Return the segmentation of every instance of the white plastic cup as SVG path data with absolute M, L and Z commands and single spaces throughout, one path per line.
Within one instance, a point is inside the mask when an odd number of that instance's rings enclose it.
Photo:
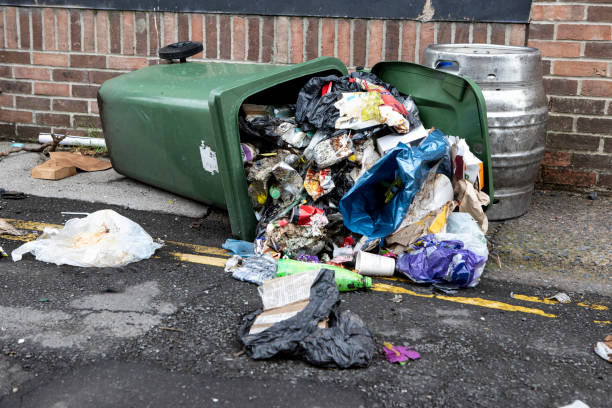
M 395 260 L 392 258 L 378 255 L 362 251 L 357 252 L 355 268 L 361 274 L 367 276 L 391 276 L 394 274 L 395 266 Z

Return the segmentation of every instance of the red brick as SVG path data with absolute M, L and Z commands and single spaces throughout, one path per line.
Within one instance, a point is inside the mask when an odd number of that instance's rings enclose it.
M 566 167 L 570 165 L 572 155 L 571 153 L 554 151 L 549 151 L 547 150 L 542 160 L 542 165 L 552 167 Z
M 554 24 L 548 24 L 531 23 L 529 26 L 529 32 L 528 36 L 529 40 L 550 40 L 554 39 Z
M 585 7 L 581 5 L 533 5 L 531 9 L 531 21 L 538 21 L 544 20 L 549 21 L 583 21 L 585 13 L 584 11 Z
M 303 22 L 302 18 L 298 17 L 290 17 L 290 36 L 291 40 L 290 51 L 290 62 L 294 63 L 298 63 L 303 62 L 303 50 L 304 46 L 303 31 Z
M 82 47 L 83 51 L 92 53 L 96 52 L 95 45 L 96 38 L 95 33 L 95 19 L 94 14 L 92 10 L 83 10 L 81 15 L 82 21 L 83 42 Z
M 576 168 L 581 168 L 601 170 L 608 170 L 612 169 L 612 155 L 592 154 L 584 154 L 574 153 L 572 160 L 572 166 Z
M 399 48 L 400 30 L 400 26 L 399 21 L 395 20 L 388 20 L 385 24 L 385 51 L 384 60 L 389 61 L 395 61 L 399 59 Z
M 72 136 L 82 136 L 80 137 L 90 136 L 90 134 L 89 130 L 77 129 L 76 129 L 72 127 L 68 128 L 69 127 L 57 127 L 57 126 L 52 128 L 54 133 L 59 134 L 66 134 Z M 100 136 L 102 136 L 102 132 L 99 132 Z
M 597 184 L 599 186 L 608 188 L 612 188 L 612 174 L 600 174 L 599 176 L 599 180 Z
M 49 68 L 30 67 L 30 66 L 25 67 L 21 66 L 15 66 L 13 69 L 14 77 L 18 79 L 27 79 L 50 80 L 51 75 Z
M 245 45 L 246 27 L 245 28 L 246 23 L 245 18 L 236 16 L 232 18 L 232 60 L 242 61 L 245 60 L 246 49 Z
M 109 32 L 109 21 L 108 12 L 103 10 L 98 10 L 96 13 L 96 34 L 97 52 L 103 54 L 109 53 L 110 49 L 109 38 L 108 40 Z
M 43 50 L 43 34 L 42 13 L 42 9 L 38 8 L 34 8 L 32 11 L 32 48 L 35 50 Z
M 26 109 L 42 111 L 49 111 L 51 106 L 51 99 L 43 97 L 36 97 L 16 96 L 15 102 L 18 109 Z
M 160 46 L 161 34 L 162 27 L 161 26 L 161 16 L 157 13 L 148 13 L 149 17 L 149 56 L 157 56 Z
M 36 113 L 36 124 L 55 126 L 70 126 L 70 115 L 66 114 L 41 113 Z
M 549 41 L 533 40 L 529 40 L 528 44 L 530 47 L 534 47 L 540 49 L 543 57 L 563 57 L 567 58 L 580 56 L 581 46 L 581 42 L 563 42 Z
M 577 121 L 577 130 L 580 132 L 592 133 L 601 134 L 610 134 L 610 130 L 612 129 L 612 118 L 591 118 L 579 117 Z
M 51 83 L 45 82 L 35 82 L 34 85 L 34 94 L 39 95 L 62 96 L 70 96 L 70 85 L 68 84 Z
M 367 20 L 353 20 L 352 46 L 353 50 L 353 56 L 352 65 L 355 67 L 361 66 L 363 67 L 367 64 L 366 58 L 367 36 Z
M 97 92 L 100 86 L 90 85 L 72 85 L 72 96 L 79 98 L 97 98 Z
M 24 82 L 13 80 L 0 80 L 0 92 L 9 93 L 32 94 L 32 84 L 29 82 Z
M 4 33 L 5 29 L 4 24 L 4 14 L 5 14 L 3 9 L 0 9 L 0 48 L 4 48 L 5 46 L 5 38 Z
M 26 52 L 12 51 L 0 50 L 0 63 L 21 64 L 30 64 L 30 53 Z
M 0 109 L 0 120 L 5 122 L 18 123 L 32 123 L 32 112 L 6 109 Z
M 16 127 L 16 136 L 17 134 L 21 140 L 25 139 L 34 141 L 38 142 L 38 137 L 40 133 L 51 133 L 51 127 L 42 126 L 24 125 L 18 124 Z
M 7 48 L 12 49 L 19 49 L 17 26 L 18 28 L 17 19 L 17 7 L 5 7 L 5 11 L 6 27 L 5 25 L 6 33 L 6 44 Z
M 595 61 L 575 61 L 555 60 L 553 67 L 553 72 L 555 75 L 566 76 L 606 76 L 607 67 L 607 63 L 602 61 L 601 62 Z
M 30 10 L 25 8 L 19 8 L 19 27 L 21 43 L 20 49 L 30 49 Z
M 72 54 L 70 57 L 70 66 L 80 68 L 106 68 L 106 57 L 101 55 L 87 54 L 82 55 L 76 54 Z
M 549 115 L 548 122 L 548 131 L 559 131 L 563 132 L 572 131 L 573 123 L 573 119 L 571 116 Z
M 350 51 L 352 38 L 351 35 L 351 24 L 350 20 L 342 19 L 337 21 L 337 57 L 347 66 L 351 66 L 351 53 Z
M 610 25 L 597 25 L 575 24 L 559 24 L 557 28 L 557 39 L 562 40 L 577 40 L 600 41 L 609 41 L 611 38 L 611 31 L 612 29 Z
M 586 42 L 585 47 L 584 56 L 590 58 L 595 58 L 612 59 L 612 42 L 598 43 L 592 43 Z
M 421 62 L 424 51 L 428 46 L 434 43 L 434 23 L 421 23 L 421 32 L 419 50 L 419 58 L 417 62 Z
M 383 20 L 369 20 L 368 28 L 369 32 L 369 38 L 367 46 L 368 50 L 368 59 L 367 66 L 371 67 L 383 59 L 383 38 L 384 34 L 383 29 Z
M 262 62 L 272 62 L 273 58 L 274 50 L 274 17 L 264 16 L 266 17 L 262 17 L 263 21 L 262 34 L 261 57 Z
M 578 186 L 591 186 L 595 185 L 596 178 L 596 174 L 592 172 L 584 172 L 561 169 L 556 169 L 542 168 L 542 181 L 545 183 Z
M 99 116 L 87 115 L 74 115 L 74 126 L 84 128 L 101 128 L 102 126 Z
M 552 111 L 557 112 L 578 114 L 599 115 L 604 114 L 605 101 L 598 99 L 588 99 L 566 98 L 552 97 Z
M 56 42 L 55 19 L 55 14 L 54 9 L 44 8 L 43 11 L 43 19 L 44 41 L 44 50 L 57 50 Z
M 522 24 L 513 24 L 510 26 L 509 41 L 509 45 L 516 46 L 524 46 L 525 44 L 526 25 Z
M 147 66 L 147 61 L 146 57 L 132 57 L 112 56 L 108 56 L 108 67 L 112 69 L 131 70 L 143 68 Z
M 335 42 L 335 20 L 331 18 L 322 18 L 321 41 L 321 56 L 335 56 L 334 44 Z
M 591 22 L 612 22 L 612 6 L 589 6 L 587 13 L 587 20 Z
M 439 22 L 438 25 L 436 43 L 451 43 L 452 31 L 452 23 L 448 22 Z
M 121 29 L 120 31 L 121 23 L 121 17 L 120 12 L 116 11 L 110 11 L 108 14 L 109 19 L 110 41 L 110 53 L 115 54 L 121 54 Z
M 7 78 L 12 78 L 12 67 L 9 65 L 0 65 L 0 77 Z
M 161 45 L 162 47 L 177 42 L 176 30 L 175 17 L 176 16 L 174 13 L 164 12 L 163 15 L 163 42 Z
M 53 69 L 53 80 L 61 82 L 88 82 L 89 78 L 88 76 L 88 72 L 84 70 L 68 69 Z
M 7 108 L 14 108 L 15 106 L 15 96 L 11 95 L 4 94 L 0 94 L 0 107 Z M 17 98 L 22 98 L 19 96 L 17 96 Z M 17 108 L 21 108 L 18 105 Z
M 71 112 L 88 113 L 88 101 L 84 100 L 66 99 L 53 99 L 53 111 Z
M 190 40 L 202 43 L 203 41 L 203 16 L 200 14 L 191 14 L 191 31 Z M 203 53 L 199 53 L 195 55 L 194 54 L 193 58 L 198 58 L 198 59 L 203 57 Z
M 581 95 L 589 96 L 593 96 L 612 97 L 612 81 L 598 80 L 583 80 L 582 84 Z
M 596 152 L 599 146 L 600 141 L 600 137 L 586 134 L 566 133 L 557 133 L 549 132 L 547 135 L 546 146 L 551 149 L 574 150 L 579 150 Z
M 39 53 L 35 52 L 33 55 L 33 64 L 37 65 L 56 66 L 68 66 L 68 54 L 60 53 Z
M 551 60 L 542 60 L 542 75 L 549 75 L 551 74 L 551 70 L 552 64 Z
M 0 123 L 0 137 L 5 136 L 3 137 L 11 139 L 17 136 L 16 128 L 15 124 L 4 123 Z
M 604 152 L 608 153 L 612 153 L 612 138 L 608 138 L 604 139 Z
M 136 40 L 135 53 L 138 55 L 144 56 L 147 55 L 147 23 L 146 14 L 142 12 L 135 12 L 135 24 L 134 28 L 135 32 L 135 42 Z
M 177 28 L 178 36 L 177 41 L 190 41 L 189 24 L 189 14 L 178 14 L 177 19 Z
M 56 9 L 57 40 L 58 44 L 57 49 L 61 51 L 69 51 L 70 47 L 69 38 L 69 27 L 70 29 L 68 10 L 64 9 Z
M 456 43 L 460 43 L 464 44 L 469 43 L 469 29 L 470 25 L 467 23 L 454 23 L 455 25 L 455 34 L 453 42 Z
M 102 84 L 107 80 L 123 74 L 123 72 L 113 71 L 104 71 L 88 70 L 88 82 L 95 84 Z
M 218 58 L 217 45 L 217 15 L 207 15 L 205 19 L 206 40 L 205 51 L 206 58 Z
M 250 61 L 257 62 L 259 58 L 260 39 L 259 32 L 260 24 L 259 17 L 250 17 L 247 19 L 248 29 L 248 43 L 247 54 L 246 58 Z
M 79 52 L 82 51 L 81 36 L 80 10 L 76 9 L 72 9 L 70 12 L 70 20 L 71 46 L 71 50 Z
M 134 55 L 134 13 L 130 11 L 122 11 L 122 46 L 121 50 L 122 54 L 129 55 Z
M 226 15 L 219 15 L 218 18 L 219 36 L 218 34 L 219 49 L 218 53 L 220 59 L 228 60 L 231 59 L 231 41 L 232 36 L 231 25 L 231 20 L 230 16 Z
M 491 24 L 491 32 L 490 43 L 493 44 L 498 44 L 503 45 L 505 44 L 506 26 L 507 25 L 503 24 L 493 23 L 495 24 Z
M 89 101 L 89 111 L 94 114 L 99 114 L 99 110 L 97 101 Z
M 488 25 L 485 23 L 477 23 L 473 24 L 472 42 L 475 43 L 487 43 L 487 33 Z
M 417 31 L 419 27 L 419 23 L 412 21 L 403 21 L 402 26 L 402 48 L 401 57 L 402 61 L 412 62 L 416 62 L 416 49 Z

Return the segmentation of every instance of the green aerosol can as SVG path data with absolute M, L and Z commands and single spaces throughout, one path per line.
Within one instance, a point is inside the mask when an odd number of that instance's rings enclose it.
M 310 263 L 287 259 L 279 259 L 277 266 L 277 277 L 285 276 L 304 272 L 325 269 L 333 270 L 335 274 L 335 281 L 340 292 L 344 292 L 371 288 L 372 284 L 372 279 L 368 276 L 364 276 L 344 268 L 332 265 L 317 263 Z

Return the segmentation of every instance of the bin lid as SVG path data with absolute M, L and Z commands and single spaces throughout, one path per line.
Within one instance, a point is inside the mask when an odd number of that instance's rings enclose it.
M 384 81 L 393 85 L 404 95 L 411 95 L 419 109 L 420 118 L 426 128 L 434 127 L 441 130 L 446 134 L 460 137 L 465 139 L 471 150 L 483 163 L 484 177 L 484 190 L 493 202 L 494 194 L 486 108 L 485 100 L 480 89 L 476 83 L 470 79 L 420 65 L 406 62 L 380 62 L 370 70 Z

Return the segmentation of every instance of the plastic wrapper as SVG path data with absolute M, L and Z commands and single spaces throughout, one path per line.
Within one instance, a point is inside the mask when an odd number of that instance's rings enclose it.
M 314 201 L 316 201 L 320 198 L 334 189 L 335 185 L 330 173 L 330 169 L 325 169 L 316 171 L 311 168 L 307 170 L 304 180 L 304 187 L 307 193 L 311 196 Z
M 261 285 L 266 280 L 274 278 L 276 275 L 276 260 L 270 256 L 266 255 L 256 255 L 243 259 L 241 263 L 236 265 L 232 268 L 228 268 L 226 263 L 226 271 L 232 271 L 232 278 L 242 281 L 253 283 L 257 285 Z
M 102 210 L 90 214 L 83 218 L 76 218 L 68 220 L 63 229 L 45 228 L 43 233 L 37 240 L 28 242 L 14 250 L 11 254 L 13 261 L 19 261 L 25 253 L 31 252 L 37 260 L 61 265 L 65 264 L 82 267 L 119 267 L 151 257 L 162 244 L 153 241 L 151 237 L 144 229 L 134 222 L 111 210 Z
M 340 99 L 334 105 L 339 112 L 339 116 L 334 125 L 336 129 L 353 129 L 357 130 L 372 127 L 382 123 L 381 114 L 379 108 L 383 103 L 379 93 L 375 92 L 354 92 L 352 93 L 342 93 Z
M 241 152 L 243 163 L 251 162 L 255 159 L 259 152 L 259 150 L 253 145 L 249 143 L 241 143 Z
M 372 140 L 369 139 L 355 146 L 354 145 L 355 155 L 355 161 L 358 166 L 351 170 L 350 175 L 354 182 L 356 181 L 379 160 L 381 156 L 377 153 Z
M 299 225 L 311 225 L 311 219 L 314 215 L 319 214 L 321 215 L 324 214 L 324 210 L 318 208 L 313 206 L 305 205 L 301 205 L 293 208 L 292 213 L 290 220 L 293 223 Z
M 316 366 L 347 368 L 367 367 L 371 362 L 375 349 L 373 336 L 359 317 L 349 311 L 339 312 L 340 300 L 334 277 L 334 272 L 324 268 L 317 276 L 311 287 L 308 303 L 300 312 L 289 318 L 281 321 L 263 331 L 253 334 L 249 334 L 254 321 L 263 311 L 261 309 L 244 317 L 238 333 L 247 355 L 255 359 L 267 359 L 282 355 L 296 357 Z M 328 319 L 328 328 L 320 327 L 320 322 Z
M 317 255 L 324 248 L 326 236 L 326 227 L 328 221 L 324 214 L 315 214 L 310 217 L 310 224 L 300 226 L 290 223 L 285 219 L 276 221 L 268 224 L 266 231 L 266 245 L 275 251 L 290 254 L 300 254 Z
M 230 238 L 226 240 L 222 246 L 222 248 L 242 257 L 248 257 L 254 255 L 254 243 Z
M 408 119 L 409 120 L 411 129 L 417 127 L 422 126 L 422 123 L 419 114 L 418 108 L 415 103 L 411 96 L 406 96 L 400 98 L 404 107 L 409 114 Z
M 306 147 L 309 143 L 312 136 L 312 134 L 309 135 L 310 132 L 305 132 L 299 128 L 294 127 L 282 134 L 281 138 L 287 143 L 292 146 L 298 148 L 302 148 Z
M 353 148 L 351 140 L 348 134 L 342 134 L 332 138 L 324 140 L 316 145 L 313 150 L 313 158 L 319 168 L 323 169 L 331 166 L 352 155 L 353 153 Z
M 401 144 L 379 160 L 361 177 L 342 199 L 339 206 L 346 227 L 352 231 L 373 238 L 379 238 L 387 236 L 397 229 L 403 220 L 415 196 L 432 167 L 441 159 L 448 156 L 449 145 L 442 131 L 436 130 L 429 135 L 419 146 L 411 148 L 405 145 Z M 390 198 L 389 193 L 390 186 L 399 181 L 400 186 Z
M 454 186 L 454 191 L 459 203 L 459 211 L 468 213 L 475 219 L 483 233 L 486 233 L 488 229 L 488 219 L 482 207 L 489 204 L 489 198 L 487 194 L 481 191 L 477 191 L 472 184 L 465 179 L 461 179 L 456 182 Z

